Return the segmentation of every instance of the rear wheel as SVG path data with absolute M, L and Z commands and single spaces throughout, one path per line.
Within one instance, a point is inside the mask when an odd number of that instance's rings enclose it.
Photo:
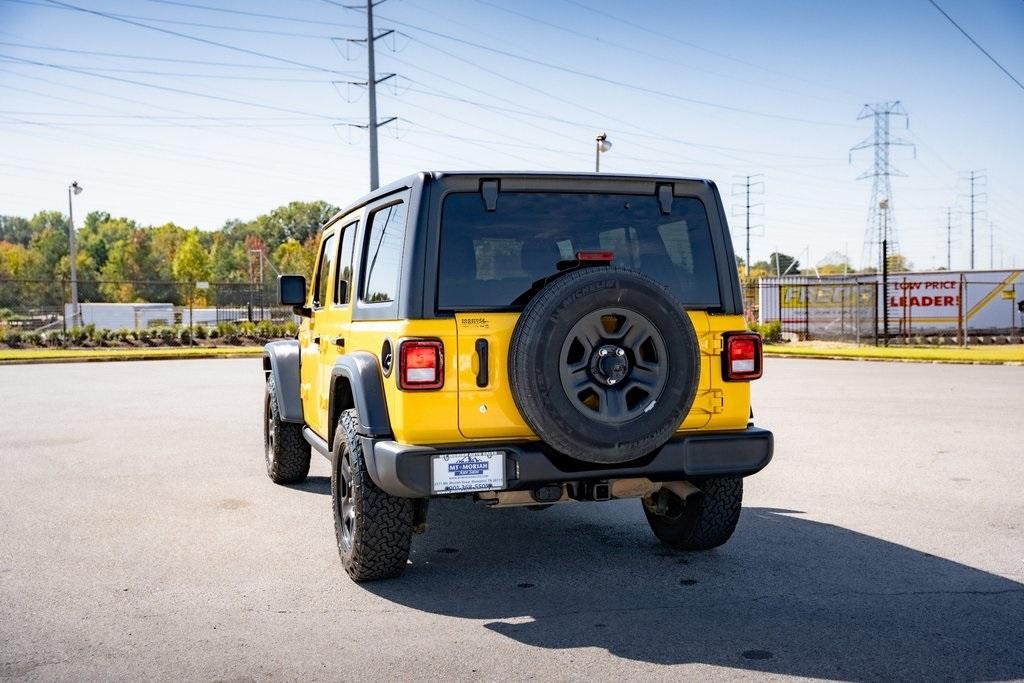
M 338 444 L 334 449 L 332 472 L 332 502 L 337 542 L 342 564 L 350 577 L 358 582 L 390 578 L 401 574 L 407 563 L 415 521 L 415 500 L 390 495 L 377 487 L 369 476 L 356 430 L 356 414 L 354 410 L 346 410 L 341 415 L 336 433 Z
M 699 491 L 683 499 L 666 489 L 662 489 L 652 496 L 643 500 L 645 514 L 649 524 L 656 537 L 664 543 L 679 550 L 707 550 L 721 545 L 728 541 L 735 529 L 741 512 L 743 485 L 742 478 L 736 477 L 710 478 L 698 484 Z
M 265 461 L 268 475 L 273 482 L 280 484 L 292 484 L 301 482 L 308 476 L 311 454 L 310 447 L 302 435 L 302 424 L 281 421 L 274 380 L 272 376 L 267 379 L 264 406 Z

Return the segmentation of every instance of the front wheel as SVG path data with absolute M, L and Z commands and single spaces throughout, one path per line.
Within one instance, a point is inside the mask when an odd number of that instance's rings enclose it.
M 337 445 L 334 450 L 332 472 L 332 503 L 338 549 L 345 570 L 352 579 L 358 582 L 396 577 L 404 570 L 409 556 L 414 524 L 415 500 L 390 495 L 376 486 L 368 474 L 360 443 L 355 429 L 356 415 L 354 410 L 346 410 L 341 415 L 337 429 Z
M 302 482 L 308 476 L 311 456 L 310 446 L 302 436 L 302 424 L 283 422 L 280 417 L 274 380 L 272 376 L 267 379 L 265 391 L 264 418 L 265 461 L 268 475 L 273 482 L 280 484 L 292 484 Z
M 743 482 L 740 477 L 722 477 L 708 479 L 698 484 L 699 491 L 682 500 L 668 489 L 662 489 L 652 496 L 643 500 L 644 509 L 647 520 L 655 536 L 664 543 L 678 550 L 707 550 L 724 544 L 732 535 L 738 522 L 742 504 Z

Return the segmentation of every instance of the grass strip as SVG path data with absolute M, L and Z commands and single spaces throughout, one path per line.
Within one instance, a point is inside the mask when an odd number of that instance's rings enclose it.
M 262 355 L 263 346 L 239 346 L 237 347 L 181 347 L 66 349 L 0 349 L 0 364 L 107 361 L 219 358 L 254 357 Z
M 1019 345 L 963 348 L 901 347 L 850 346 L 822 347 L 791 345 L 766 345 L 764 349 L 765 355 L 786 357 L 911 361 L 929 362 L 1001 364 L 1006 363 L 1024 363 L 1024 346 Z

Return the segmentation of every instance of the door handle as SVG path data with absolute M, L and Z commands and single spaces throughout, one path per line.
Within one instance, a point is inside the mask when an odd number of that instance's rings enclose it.
M 318 345 L 320 344 L 321 338 L 318 334 L 317 336 L 312 337 L 312 340 L 311 340 L 313 344 Z
M 489 381 L 488 368 L 489 345 L 486 339 L 480 338 L 475 341 L 475 348 L 479 361 L 478 366 L 478 370 L 476 378 L 476 385 L 481 388 L 487 386 Z
M 345 342 L 344 338 L 339 336 L 340 337 L 334 337 L 332 341 L 336 346 L 344 348 L 345 344 Z

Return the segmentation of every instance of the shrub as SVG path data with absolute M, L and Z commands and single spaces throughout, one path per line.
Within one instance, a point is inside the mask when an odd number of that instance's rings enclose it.
M 182 344 L 186 345 L 191 344 L 192 335 L 188 327 L 183 327 L 178 334 L 178 341 Z
M 151 345 L 153 334 L 151 330 L 147 329 L 141 329 L 136 331 L 136 336 L 139 341 L 147 345 Z
M 4 334 L 3 340 L 5 344 L 12 348 L 17 348 L 21 346 L 23 342 L 23 336 L 21 332 L 10 331 Z
M 278 327 L 271 320 L 261 320 L 256 326 L 256 333 L 259 338 L 266 339 L 270 339 L 278 336 Z
M 30 345 L 38 347 L 44 345 L 45 341 L 44 335 L 40 333 L 31 333 L 26 336 L 26 340 Z
M 66 338 L 69 344 L 75 346 L 79 346 L 84 345 L 89 338 L 89 333 L 86 328 L 74 327 L 69 329 L 66 335 Z
M 251 338 L 256 336 L 257 330 L 257 326 L 254 322 L 246 320 L 241 322 L 239 326 L 239 334 L 242 336 Z
M 294 321 L 290 320 L 284 324 L 284 336 L 291 337 L 296 337 L 298 332 L 298 325 Z
M 781 321 L 773 321 L 765 324 L 751 323 L 751 330 L 760 334 L 764 342 L 768 344 L 775 344 L 783 342 Z
M 216 325 L 217 336 L 222 337 L 226 337 L 229 335 L 237 335 L 239 332 L 239 328 L 237 324 L 230 322 L 223 322 Z
M 161 327 L 156 330 L 155 338 L 157 338 L 166 345 L 175 345 L 178 339 L 178 335 L 173 327 Z
M 193 333 L 196 339 L 206 339 L 208 335 L 208 331 L 205 325 L 199 325 L 194 328 Z

